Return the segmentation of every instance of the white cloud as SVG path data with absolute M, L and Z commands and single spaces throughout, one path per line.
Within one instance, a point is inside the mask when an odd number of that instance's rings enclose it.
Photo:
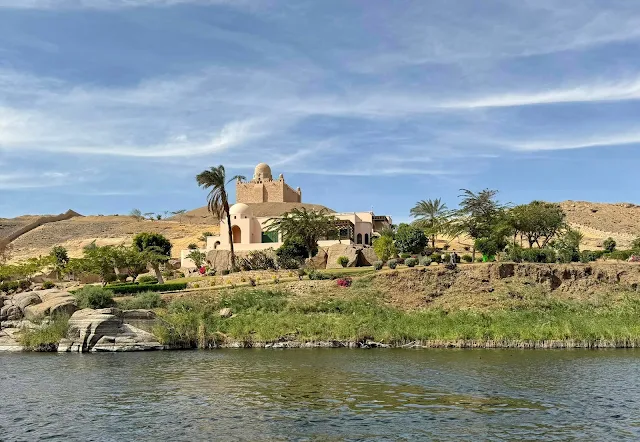
M 605 135 L 599 134 L 589 137 L 581 138 L 577 136 L 571 139 L 563 140 L 552 139 L 548 140 L 539 140 L 523 142 L 503 142 L 505 147 L 523 151 L 541 151 L 564 150 L 600 147 L 627 146 L 640 144 L 640 132 L 631 132 L 633 133 Z
M 33 171 L 28 172 L 17 172 L 4 174 L 0 174 L 0 190 L 10 190 L 27 189 L 53 187 L 62 185 L 67 183 L 71 180 L 69 173 L 55 172 L 40 173 Z

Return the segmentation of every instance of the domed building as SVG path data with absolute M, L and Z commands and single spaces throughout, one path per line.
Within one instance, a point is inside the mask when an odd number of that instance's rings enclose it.
M 391 225 L 391 218 L 387 216 L 377 216 L 370 212 L 355 212 L 337 213 L 321 205 L 302 203 L 300 187 L 295 190 L 285 183 L 284 177 L 281 173 L 277 180 L 273 180 L 272 170 L 268 164 L 260 163 L 255 168 L 252 180 L 247 182 L 238 179 L 236 186 L 236 204 L 230 207 L 229 213 L 231 224 L 232 239 L 235 251 L 244 251 L 276 249 L 283 243 L 279 233 L 267 231 L 271 219 L 279 217 L 295 208 L 316 211 L 324 210 L 335 217 L 338 237 L 319 241 L 319 247 L 329 247 L 335 244 L 371 245 L 374 235 L 383 228 Z M 206 252 L 213 250 L 230 250 L 227 220 L 224 216 L 220 221 L 220 235 L 207 237 Z M 185 249 L 182 253 L 182 267 L 188 268 L 195 266 L 191 260 L 185 257 L 191 252 Z

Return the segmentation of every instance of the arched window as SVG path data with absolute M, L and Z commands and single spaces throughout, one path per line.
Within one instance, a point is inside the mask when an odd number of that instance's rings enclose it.
M 362 244 L 362 235 L 363 234 L 359 233 L 357 235 L 357 241 L 356 239 L 357 244 Z
M 369 240 L 369 235 L 368 233 L 364 235 L 364 244 L 369 245 L 370 245 Z
M 232 229 L 232 234 L 233 242 L 234 244 L 241 243 L 241 230 L 239 226 L 233 226 Z

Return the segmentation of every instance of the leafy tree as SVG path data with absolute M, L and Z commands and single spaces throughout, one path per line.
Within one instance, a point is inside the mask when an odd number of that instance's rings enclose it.
M 132 217 L 137 221 L 139 222 L 143 220 L 144 218 L 144 217 L 142 213 L 139 209 L 133 209 L 132 211 L 131 209 L 130 216 Z
M 577 230 L 568 228 L 565 232 L 554 244 L 554 248 L 557 252 L 558 258 L 561 262 L 578 262 L 580 259 L 580 244 L 585 236 Z
M 282 245 L 276 250 L 276 254 L 279 267 L 286 269 L 296 269 L 300 267 L 304 260 L 310 253 L 303 241 L 297 237 L 292 237 L 286 239 Z M 314 255 L 314 250 L 310 252 Z
M 421 200 L 411 209 L 410 213 L 412 217 L 416 218 L 414 225 L 425 230 L 425 233 L 431 237 L 432 247 L 436 247 L 437 236 L 448 231 L 449 222 L 452 216 L 452 212 L 448 210 L 446 204 L 442 203 L 441 198 L 430 200 Z
M 530 249 L 535 243 L 539 248 L 543 248 L 560 233 L 565 226 L 565 213 L 558 204 L 548 203 L 540 201 L 533 201 L 532 203 L 516 206 L 509 211 L 509 223 L 513 229 L 514 239 L 519 235 L 527 239 Z
M 182 218 L 186 212 L 186 209 L 182 209 L 175 211 L 171 212 L 172 215 L 177 217 L 179 222 L 181 223 L 182 222 Z
M 208 196 L 208 208 L 209 212 L 216 215 L 218 219 L 222 219 L 226 214 L 228 231 L 228 235 L 231 253 L 231 263 L 232 269 L 236 269 L 236 261 L 234 248 L 229 204 L 227 192 L 225 186 L 233 181 L 245 179 L 243 176 L 237 175 L 227 180 L 225 168 L 222 164 L 217 167 L 212 167 L 208 170 L 202 172 L 196 176 L 196 180 L 199 186 L 205 189 L 210 189 Z
M 265 230 L 268 232 L 277 232 L 282 235 L 285 241 L 290 238 L 299 238 L 305 246 L 308 252 L 308 257 L 311 258 L 318 248 L 318 240 L 328 237 L 337 233 L 336 222 L 338 220 L 325 209 L 317 211 L 311 210 L 295 208 L 288 212 L 284 213 L 281 218 L 272 218 L 267 221 L 268 225 Z
M 160 284 L 165 283 L 160 270 L 160 265 L 164 263 L 170 259 L 172 245 L 168 239 L 162 235 L 157 233 L 149 233 L 145 232 L 135 236 L 133 240 L 133 245 L 142 255 L 142 259 L 152 267 Z
M 456 228 L 467 233 L 474 241 L 474 256 L 476 246 L 481 245 L 490 251 L 494 248 L 498 251 L 503 250 L 507 243 L 505 239 L 511 228 L 508 223 L 504 206 L 496 200 L 497 190 L 485 189 L 477 193 L 471 192 L 470 190 L 462 189 L 460 208 L 457 213 L 459 217 Z M 480 244 L 476 241 L 480 239 Z
M 614 251 L 616 247 L 617 243 L 611 236 L 603 241 L 603 246 L 605 251 L 610 253 Z
M 389 225 L 391 226 L 386 226 L 382 228 L 379 232 L 380 237 L 385 236 L 392 238 L 390 239 L 395 239 L 396 231 L 397 227 L 394 225 Z
M 61 246 L 56 246 L 51 249 L 50 255 L 54 261 L 55 269 L 59 279 L 60 279 L 69 261 L 69 257 L 68 254 L 67 249 Z
M 73 263 L 73 270 L 78 271 L 78 273 L 92 273 L 99 276 L 103 284 L 117 280 L 116 279 L 116 274 L 114 269 L 115 265 L 114 266 L 113 246 L 97 246 L 95 241 L 84 248 L 83 253 L 84 258 L 82 261 Z
M 138 275 L 145 272 L 146 268 L 146 263 L 143 255 L 139 252 L 137 248 L 121 245 L 111 248 L 113 264 L 119 275 L 125 275 L 132 278 L 134 282 Z
M 142 215 L 148 219 L 153 221 L 155 216 L 155 212 L 147 212 Z
M 206 255 L 204 252 L 197 250 L 193 250 L 185 257 L 192 260 L 195 264 L 197 268 L 201 268 L 206 261 Z
M 393 239 L 388 236 L 382 236 L 374 240 L 373 245 L 374 250 L 378 258 L 384 262 L 388 261 L 390 257 L 395 256 L 397 252 Z
M 411 225 L 403 223 L 399 225 L 396 235 L 395 244 L 399 251 L 405 253 L 421 253 L 428 244 L 428 239 L 424 232 L 420 229 Z

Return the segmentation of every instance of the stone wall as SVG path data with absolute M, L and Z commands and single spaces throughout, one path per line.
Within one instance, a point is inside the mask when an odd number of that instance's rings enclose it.
M 24 234 L 29 232 L 34 229 L 48 223 L 51 223 L 70 219 L 81 215 L 71 210 L 69 210 L 62 214 L 55 216 L 47 216 L 39 218 L 35 221 L 11 233 L 5 237 L 0 240 L 0 246 L 6 245 L 10 243 L 16 239 Z
M 289 186 L 282 180 L 277 181 L 249 182 L 236 183 L 236 203 L 248 203 L 281 202 L 301 202 L 301 194 Z

